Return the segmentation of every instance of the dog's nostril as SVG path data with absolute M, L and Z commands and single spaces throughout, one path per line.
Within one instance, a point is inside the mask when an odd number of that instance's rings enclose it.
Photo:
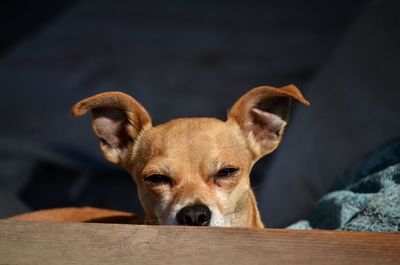
M 211 212 L 207 206 L 203 205 L 197 205 L 195 206 L 188 206 L 181 209 L 178 213 L 176 218 L 179 225 L 200 226 L 208 226 L 210 222 L 211 218 Z
M 184 221 L 185 225 L 192 225 L 194 223 L 193 216 L 189 215 L 185 215 L 184 217 Z
M 207 215 L 203 214 L 202 214 L 198 216 L 198 221 L 200 225 L 207 225 L 209 224 L 205 224 L 210 221 Z

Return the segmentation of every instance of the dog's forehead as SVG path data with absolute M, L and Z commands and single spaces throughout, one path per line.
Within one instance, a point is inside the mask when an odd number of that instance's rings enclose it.
M 146 135 L 148 146 L 145 148 L 151 148 L 155 152 L 159 152 L 166 156 L 199 159 L 206 157 L 225 156 L 229 157 L 236 156 L 240 152 L 242 157 L 246 151 L 246 145 L 240 131 L 235 126 L 217 119 L 209 118 L 185 118 L 170 121 L 152 128 Z

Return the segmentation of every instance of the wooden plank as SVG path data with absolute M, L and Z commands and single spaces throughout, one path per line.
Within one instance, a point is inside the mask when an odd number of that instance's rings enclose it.
M 105 224 L 0 221 L 0 264 L 130 264 L 215 264 L 278 264 L 282 265 L 289 264 L 364 264 L 400 264 L 400 234 L 392 233 L 366 233 L 323 231 L 301 231 L 277 229 L 268 229 L 258 230 L 231 228 L 208 228 Z

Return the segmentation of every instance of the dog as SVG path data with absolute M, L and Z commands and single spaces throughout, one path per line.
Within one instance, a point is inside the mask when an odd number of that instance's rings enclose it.
M 88 207 L 80 208 L 62 208 L 38 211 L 15 216 L 8 219 L 20 221 L 102 222 L 159 225 L 180 225 L 263 228 L 254 194 L 250 186 L 250 172 L 256 161 L 275 150 L 280 142 L 288 119 L 291 102 L 294 99 L 306 105 L 310 104 L 293 84 L 280 88 L 263 86 L 252 89 L 241 97 L 230 110 L 226 121 L 210 118 L 181 118 L 153 127 L 150 116 L 143 106 L 130 96 L 120 92 L 106 92 L 81 100 L 73 106 L 70 112 L 71 116 L 80 116 L 92 112 L 92 127 L 99 140 L 100 148 L 106 159 L 125 168 L 132 176 L 137 186 L 140 201 L 146 214 L 143 218 L 132 213 Z
M 151 117 L 143 106 L 129 95 L 119 92 L 106 92 L 81 100 L 72 107 L 70 114 L 76 117 L 92 112 L 92 128 L 99 140 L 100 149 L 107 160 L 119 165 L 128 171 L 137 185 L 139 198 L 145 213 L 144 224 L 237 227 L 264 228 L 250 184 L 250 171 L 257 160 L 275 150 L 279 145 L 287 122 L 292 98 L 306 105 L 310 104 L 295 85 L 289 85 L 281 88 L 265 86 L 256 87 L 245 94 L 235 103 L 229 112 L 227 120 L 223 121 L 213 118 L 178 118 L 157 126 L 152 126 Z

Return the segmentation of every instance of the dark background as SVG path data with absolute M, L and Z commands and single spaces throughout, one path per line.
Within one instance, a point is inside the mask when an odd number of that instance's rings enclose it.
M 79 1 L 2 1 L 0 14 L 0 217 L 44 208 L 87 205 L 141 212 L 133 182 L 125 172 L 105 162 L 97 148 L 98 144 L 91 131 L 89 117 L 74 120 L 68 116 L 69 108 L 78 100 L 102 91 L 117 90 L 128 92 L 147 108 L 156 125 L 176 117 L 210 116 L 225 119 L 227 111 L 237 98 L 251 88 L 260 85 L 282 86 L 291 83 L 298 85 L 312 104 L 309 108 L 295 104 L 286 134 L 280 148 L 272 155 L 259 162 L 253 172 L 252 180 L 265 223 L 269 226 L 282 227 L 306 216 L 316 201 L 329 190 L 334 180 L 369 152 L 400 135 L 400 92 L 397 84 L 400 71 L 400 21 L 398 1 L 180 1 L 140 1 L 83 0 Z

